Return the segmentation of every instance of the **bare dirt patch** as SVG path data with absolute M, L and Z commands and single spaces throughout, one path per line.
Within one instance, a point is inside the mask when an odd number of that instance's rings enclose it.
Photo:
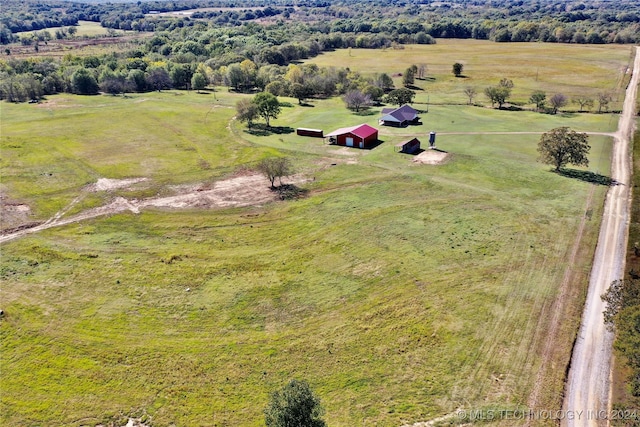
M 29 222 L 31 214 L 31 208 L 27 205 L 11 199 L 0 191 L 0 230 L 6 230 L 13 229 Z
M 120 179 L 116 179 L 101 178 L 95 183 L 90 185 L 85 189 L 92 192 L 104 191 L 108 191 L 118 189 L 125 189 L 137 183 L 147 181 L 149 178 L 140 178 Z
M 44 101 L 38 102 L 36 105 L 37 108 L 45 108 L 50 109 L 57 108 L 55 109 L 66 108 L 72 108 L 79 107 L 79 104 L 74 104 L 61 102 L 58 100 L 46 100 Z
M 65 217 L 70 208 L 83 196 L 79 196 L 68 207 L 60 211 L 46 222 L 25 226 L 21 224 L 12 225 L 10 229 L 0 233 L 0 242 L 9 241 L 27 234 L 33 233 L 46 229 L 73 223 L 93 218 L 129 211 L 135 214 L 146 208 L 185 209 L 192 208 L 206 209 L 255 206 L 282 199 L 282 194 L 271 189 L 269 181 L 262 175 L 254 172 L 245 173 L 209 184 L 173 187 L 174 195 L 139 200 L 116 197 L 108 204 L 87 210 L 71 216 Z M 124 188 L 146 180 L 146 178 L 137 178 L 121 180 L 116 180 L 103 178 L 85 188 L 85 191 L 105 191 Z M 310 180 L 299 175 L 295 175 L 281 181 L 284 187 L 297 189 L 296 185 Z
M 192 208 L 239 207 L 262 204 L 275 200 L 275 195 L 270 189 L 270 183 L 264 176 L 256 174 L 238 176 L 215 182 L 211 188 L 205 185 L 194 186 L 190 188 L 183 188 L 184 193 L 171 196 L 143 200 L 133 203 L 139 207 Z M 284 184 L 288 180 L 283 180 Z
M 432 165 L 436 165 L 441 164 L 446 162 L 451 155 L 447 152 L 436 150 L 426 150 L 421 153 L 415 156 L 412 162 L 416 163 Z

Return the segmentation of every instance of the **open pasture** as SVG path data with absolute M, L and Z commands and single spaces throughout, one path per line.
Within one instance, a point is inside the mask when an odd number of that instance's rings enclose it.
M 135 40 L 150 37 L 150 33 L 140 33 L 131 31 L 108 29 L 101 26 L 99 22 L 85 21 L 79 21 L 75 27 L 77 31 L 73 38 L 59 40 L 55 38 L 55 31 L 59 28 L 51 28 L 40 30 L 25 31 L 18 33 L 21 37 L 46 31 L 51 35 L 52 39 L 46 42 L 39 42 L 36 50 L 34 45 L 23 45 L 19 43 L 12 43 L 5 46 L 12 55 L 6 58 L 15 57 L 21 58 L 30 57 L 62 57 L 68 54 L 80 56 L 99 55 L 115 52 L 122 52 L 136 48 Z
M 511 101 L 529 108 L 533 105 L 526 105 L 532 92 L 538 89 L 547 92 L 548 98 L 559 91 L 569 97 L 584 95 L 597 99 L 598 92 L 607 91 L 615 95 L 615 102 L 610 104 L 610 110 L 620 110 L 627 69 L 633 50 L 629 45 L 580 45 L 529 43 L 491 43 L 487 41 L 439 39 L 435 45 L 410 45 L 400 49 L 373 50 L 369 49 L 344 49 L 326 53 L 306 61 L 321 66 L 340 65 L 365 74 L 386 72 L 390 75 L 403 73 L 412 64 L 427 66 L 426 80 L 416 80 L 415 86 L 423 90 L 417 91 L 416 101 L 421 102 L 465 104 L 469 101 L 463 91 L 468 86 L 476 88 L 478 95 L 476 102 L 489 104 L 483 93 L 485 87 L 497 85 L 502 78 L 512 79 L 514 86 Z M 452 73 L 452 66 L 456 61 L 464 65 L 463 78 L 456 78 Z M 394 77 L 395 87 L 402 87 L 402 77 Z M 567 108 L 577 110 L 577 105 L 568 105 Z
M 293 378 L 307 379 L 322 399 L 329 425 L 395 426 L 434 418 L 462 409 L 525 407 L 541 369 L 544 373 L 538 405 L 554 409 L 560 402 L 563 374 L 576 330 L 606 187 L 553 173 L 548 166 L 536 163 L 538 135 L 494 135 L 481 132 L 512 131 L 541 132 L 562 124 L 583 131 L 611 132 L 616 126 L 616 116 L 587 114 L 551 115 L 438 105 L 422 116 L 424 126 L 382 130 L 382 144 L 370 151 L 327 146 L 320 140 L 287 133 L 299 126 L 329 130 L 358 123 L 376 124 L 377 115 L 353 115 L 336 99 L 313 101 L 310 108 L 293 102 L 272 125 L 285 132 L 255 135 L 233 119 L 235 102 L 245 96 L 221 90 L 214 95 L 170 91 L 120 97 L 55 95 L 42 104 L 2 104 L 2 194 L 31 208 L 33 220 L 44 221 L 71 204 L 87 185 L 101 178 L 149 178 L 142 184 L 84 197 L 72 206 L 71 213 L 103 204 L 118 196 L 139 199 L 177 192 L 175 185 L 213 182 L 237 173 L 249 173 L 257 160 L 274 154 L 291 157 L 309 192 L 306 198 L 228 209 L 146 209 L 137 214 L 127 212 L 54 228 L 3 244 L 0 273 L 3 282 L 0 363 L 3 374 L 0 415 L 3 425 L 68 425 L 125 424 L 128 416 L 145 417 L 152 426 L 260 426 L 269 393 Z M 450 154 L 445 164 L 435 166 L 414 164 L 411 156 L 394 153 L 393 145 L 411 133 L 438 130 L 438 147 Z M 541 359 L 552 304 L 568 267 L 571 271 L 559 342 L 545 367 Z M 581 176 L 608 173 L 611 139 L 592 135 L 591 163 Z M 614 46 L 610 63 L 626 64 L 626 54 Z M 479 132 L 474 135 L 444 135 L 454 131 Z M 605 86 L 615 85 L 615 74 Z

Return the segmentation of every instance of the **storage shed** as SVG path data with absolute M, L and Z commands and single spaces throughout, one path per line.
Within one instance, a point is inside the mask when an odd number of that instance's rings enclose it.
M 420 150 L 420 142 L 417 138 L 413 138 L 413 139 L 402 142 L 395 145 L 397 152 L 409 154 L 417 154 Z
M 366 124 L 361 124 L 361 125 L 345 128 L 338 129 L 326 135 L 329 139 L 330 143 L 348 147 L 365 148 L 370 148 L 374 146 L 378 143 L 378 130 Z
M 316 137 L 323 138 L 323 130 L 321 129 L 300 128 L 297 128 L 296 133 L 300 136 Z

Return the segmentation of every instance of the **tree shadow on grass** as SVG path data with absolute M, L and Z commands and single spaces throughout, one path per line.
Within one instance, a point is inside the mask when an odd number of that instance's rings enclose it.
M 277 192 L 280 199 L 283 200 L 291 200 L 298 199 L 304 197 L 308 194 L 309 190 L 307 189 L 301 188 L 293 184 L 282 184 L 270 190 Z
M 574 169 L 568 169 L 564 168 L 557 171 L 553 170 L 553 172 L 565 177 L 571 178 L 594 184 L 609 186 L 622 184 L 609 177 L 589 171 L 578 170 Z
M 286 126 L 266 126 L 266 124 L 255 124 L 250 128 L 246 129 L 244 132 L 248 133 L 255 136 L 268 136 L 274 134 L 289 134 L 294 132 L 293 128 Z
M 499 108 L 499 110 L 506 111 L 523 111 L 523 108 L 516 105 L 510 104 L 508 105 L 503 105 L 503 106 Z
M 373 110 L 366 108 L 368 109 L 362 109 L 359 111 L 353 111 L 353 115 L 362 116 L 371 116 L 376 114 L 377 113 Z

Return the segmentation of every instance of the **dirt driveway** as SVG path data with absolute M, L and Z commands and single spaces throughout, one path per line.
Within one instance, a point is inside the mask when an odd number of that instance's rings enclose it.
M 636 48 L 636 54 L 632 78 L 627 90 L 623 109 L 615 139 L 612 164 L 612 178 L 620 184 L 611 187 L 607 196 L 598 242 L 591 273 L 588 293 L 579 334 L 573 352 L 565 393 L 564 409 L 576 415 L 573 420 L 564 419 L 562 426 L 608 426 L 608 421 L 597 414 L 605 415 L 611 410 L 610 393 L 611 355 L 613 335 L 605 328 L 603 316 L 605 305 L 600 297 L 608 288 L 612 281 L 623 278 L 629 223 L 630 178 L 631 174 L 630 145 L 634 130 L 635 120 L 634 115 L 638 84 L 640 80 L 640 48 Z

